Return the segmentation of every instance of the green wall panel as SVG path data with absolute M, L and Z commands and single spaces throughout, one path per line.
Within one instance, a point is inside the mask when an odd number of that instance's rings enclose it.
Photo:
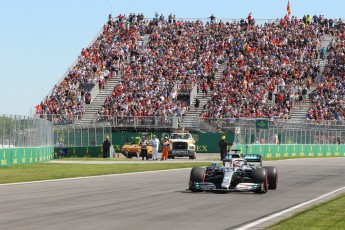
M 94 157 L 92 158 L 102 157 L 103 155 L 103 153 L 102 146 L 89 146 L 87 147 L 68 147 L 67 157 Z M 56 153 L 60 153 L 61 149 L 59 148 L 54 148 L 54 152 Z
M 23 164 L 27 164 L 39 162 L 45 162 L 49 160 L 53 159 L 54 147 L 50 146 L 48 147 L 26 148 L 12 148 L 0 149 L 0 165 L 1 167 L 5 166 L 9 166 Z
M 294 157 L 328 157 L 341 156 L 345 156 L 345 145 L 295 145 L 297 144 L 289 145 L 284 144 L 280 145 L 272 145 L 254 144 L 252 145 L 238 145 L 238 146 L 243 154 L 248 153 L 256 153 L 261 155 L 266 158 L 275 158 L 279 157 L 283 158 Z

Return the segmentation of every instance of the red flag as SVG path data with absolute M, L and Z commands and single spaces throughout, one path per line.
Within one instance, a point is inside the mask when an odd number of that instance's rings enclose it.
M 287 9 L 287 13 L 288 17 L 289 17 L 291 13 L 290 4 L 289 0 L 288 0 Z

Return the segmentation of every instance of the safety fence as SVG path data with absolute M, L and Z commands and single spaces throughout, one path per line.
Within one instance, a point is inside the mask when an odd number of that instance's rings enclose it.
M 106 136 L 109 136 L 111 139 L 112 131 L 112 127 L 110 124 L 98 123 L 92 124 L 74 125 L 58 126 L 54 126 L 54 142 L 56 147 L 60 147 L 65 146 L 65 147 L 78 146 L 78 147 L 85 146 L 85 147 L 92 146 L 97 146 L 102 145 L 103 141 L 104 141 Z
M 0 118 L 0 148 L 7 148 L 30 147 L 36 147 L 53 146 L 53 125 L 48 121 L 44 119 L 39 119 L 32 117 L 13 115 L 2 115 Z
M 274 143 L 287 144 L 345 144 L 345 124 L 334 122 L 325 123 L 297 122 L 294 123 L 286 120 L 258 119 L 237 119 L 233 118 L 225 119 L 216 119 L 196 118 L 190 127 L 183 127 L 192 133 L 201 137 L 205 136 L 212 137 L 203 144 L 201 138 L 198 144 L 211 146 L 210 142 L 217 142 L 212 136 L 220 137 L 224 133 L 230 143 L 234 141 L 238 144 L 270 144 Z M 123 143 L 126 139 L 139 134 L 137 128 L 141 128 L 146 131 L 158 133 L 170 132 L 178 128 L 174 125 L 176 117 L 167 118 L 157 117 L 115 117 L 111 122 L 105 123 L 94 123 L 78 125 L 54 126 L 54 143 L 60 143 L 67 147 L 79 147 L 98 146 L 102 144 L 106 136 L 112 137 L 113 144 Z M 121 127 L 123 130 L 119 131 Z
M 275 136 L 277 136 L 280 144 L 345 144 L 345 126 L 343 121 L 330 121 L 316 122 L 310 121 L 292 122 L 288 120 L 282 119 L 254 118 L 241 119 L 229 118 L 220 119 L 204 118 L 197 118 L 194 122 L 194 128 L 203 127 L 203 130 L 207 132 L 232 132 L 236 134 L 236 143 L 245 144 L 256 144 L 254 143 L 267 144 L 276 143 Z

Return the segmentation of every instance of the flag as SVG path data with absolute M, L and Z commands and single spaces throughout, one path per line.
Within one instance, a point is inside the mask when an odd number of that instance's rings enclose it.
M 291 13 L 290 4 L 289 0 L 288 0 L 287 9 L 287 16 L 289 17 Z

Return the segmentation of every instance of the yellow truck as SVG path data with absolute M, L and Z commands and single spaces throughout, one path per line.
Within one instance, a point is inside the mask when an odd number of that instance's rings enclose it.
M 183 157 L 188 157 L 191 159 L 196 159 L 196 149 L 195 140 L 192 135 L 191 133 L 184 131 L 180 132 L 174 132 L 169 135 L 169 134 L 164 133 L 162 136 L 162 140 L 167 137 L 169 140 L 170 145 L 170 149 L 168 153 L 168 158 Z

